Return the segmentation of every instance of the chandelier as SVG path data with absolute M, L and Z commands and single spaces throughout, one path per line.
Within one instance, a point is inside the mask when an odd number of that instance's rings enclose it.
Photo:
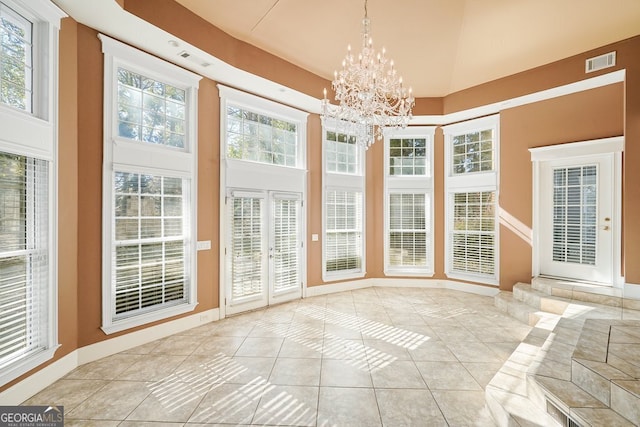
M 367 0 L 365 0 L 362 41 L 362 51 L 356 57 L 351 51 L 350 45 L 339 72 L 335 70 L 332 85 L 338 105 L 332 105 L 327 98 L 327 91 L 325 87 L 322 103 L 322 120 L 330 118 L 335 120 L 338 131 L 355 136 L 358 145 L 368 148 L 377 140 L 382 140 L 384 128 L 405 128 L 412 116 L 411 110 L 415 101 L 411 88 L 407 90 L 403 85 L 402 77 L 397 74 L 393 61 L 386 58 L 384 48 L 377 54 L 373 47 L 373 42 L 369 35 L 370 23 L 367 13 Z

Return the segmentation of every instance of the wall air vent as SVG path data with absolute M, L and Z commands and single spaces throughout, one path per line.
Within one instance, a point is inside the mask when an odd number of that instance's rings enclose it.
M 592 72 L 606 68 L 615 66 L 616 60 L 616 52 L 614 51 L 596 57 L 590 58 L 586 60 L 585 71 L 587 73 Z
M 547 400 L 547 413 L 563 427 L 581 427 L 577 422 L 572 419 L 562 410 L 554 404 L 551 401 Z

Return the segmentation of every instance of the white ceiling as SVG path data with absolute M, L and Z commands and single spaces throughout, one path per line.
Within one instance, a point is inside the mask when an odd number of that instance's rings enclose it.
M 395 61 L 396 67 L 418 97 L 441 96 L 469 87 L 571 56 L 585 51 L 640 34 L 640 0 L 368 0 L 368 15 L 371 20 L 371 34 L 376 49 L 386 48 L 387 56 Z M 364 15 L 364 0 L 175 0 L 231 35 L 328 79 L 332 78 L 334 70 L 340 66 L 349 43 L 357 53 L 361 44 L 361 22 Z

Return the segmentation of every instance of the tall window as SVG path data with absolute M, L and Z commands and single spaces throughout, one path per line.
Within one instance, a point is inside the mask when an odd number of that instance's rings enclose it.
M 385 139 L 385 275 L 407 275 L 424 276 L 433 274 L 433 167 L 432 163 L 434 127 L 409 127 L 409 128 L 388 133 Z
M 499 277 L 498 258 L 498 224 L 497 220 L 498 194 L 498 168 L 499 115 L 444 127 L 446 149 L 447 235 L 446 246 L 447 250 L 446 273 L 450 277 L 490 284 L 498 284 Z
M 33 23 L 4 3 L 0 3 L 0 103 L 28 112 L 32 112 L 32 45 Z
M 356 136 L 341 133 L 332 121 L 325 121 L 323 129 L 323 153 L 324 175 L 323 210 L 324 214 L 323 269 L 323 279 L 327 281 L 363 277 L 365 273 L 364 248 L 364 149 L 356 147 Z
M 195 127 L 197 87 L 200 77 L 101 35 L 105 57 L 105 99 L 111 100 L 112 108 L 105 111 L 103 191 L 105 216 L 110 219 L 103 222 L 103 328 L 108 334 L 192 310 L 195 306 L 195 242 L 196 146 Z
M 57 195 L 55 180 L 57 163 L 56 154 L 57 121 L 51 109 L 57 102 L 57 35 L 60 20 L 65 14 L 47 0 L 0 0 L 0 240 L 0 382 L 1 386 L 52 358 L 57 347 L 57 281 L 55 276 L 56 254 L 55 234 Z M 32 83 L 36 80 L 41 82 L 36 92 Z M 48 131 L 42 132 L 44 122 Z

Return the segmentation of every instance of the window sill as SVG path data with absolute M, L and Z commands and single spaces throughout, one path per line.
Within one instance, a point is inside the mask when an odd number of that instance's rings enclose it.
M 499 286 L 499 280 L 495 277 L 484 276 L 478 275 L 459 273 L 451 272 L 446 273 L 447 278 L 451 279 L 464 281 L 466 282 L 482 284 L 494 286 Z
M 112 323 L 104 325 L 100 328 L 108 335 L 150 323 L 166 319 L 178 315 L 184 314 L 193 311 L 197 305 L 197 303 L 192 303 L 188 304 L 184 304 L 155 311 L 112 322 Z
M 401 269 L 385 269 L 384 272 L 385 276 L 394 277 L 410 277 L 431 278 L 434 276 L 434 272 L 430 270 Z
M 35 368 L 52 359 L 56 351 L 61 346 L 58 344 L 31 355 L 25 356 L 17 361 L 2 369 L 2 374 L 0 374 L 0 386 L 4 385 Z
M 328 273 L 323 274 L 323 282 L 327 283 L 341 281 L 365 278 L 366 272 L 359 271 L 357 272 L 351 272 L 336 274 L 326 274 Z

